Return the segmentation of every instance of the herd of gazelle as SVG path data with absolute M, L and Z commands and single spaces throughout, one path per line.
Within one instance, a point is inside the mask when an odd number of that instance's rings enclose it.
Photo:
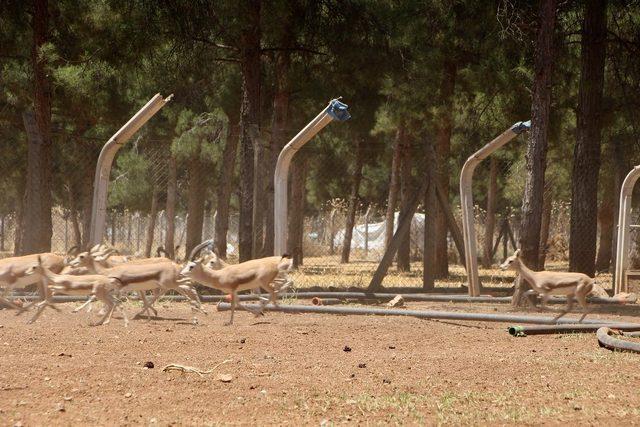
M 124 256 L 116 255 L 114 250 L 103 245 L 97 245 L 89 251 L 80 253 L 74 259 L 51 253 L 37 254 L 0 259 L 0 290 L 23 289 L 30 285 L 40 285 L 42 300 L 33 304 L 36 312 L 29 322 L 35 321 L 47 306 L 55 308 L 51 297 L 57 295 L 88 296 L 87 302 L 73 311 L 77 312 L 97 300 L 104 303 L 102 317 L 95 325 L 108 324 L 115 309 L 120 308 L 126 325 L 129 321 L 116 296 L 130 292 L 139 292 L 143 306 L 142 311 L 136 315 L 158 315 L 152 305 L 163 295 L 172 290 L 181 294 L 189 300 L 192 310 L 205 314 L 193 282 L 231 294 L 231 316 L 228 325 L 233 323 L 235 309 L 238 305 L 238 291 L 262 289 L 270 294 L 270 303 L 277 304 L 277 293 L 290 283 L 286 279 L 286 274 L 291 268 L 291 259 L 286 255 L 262 258 L 231 265 L 218 257 L 212 252 L 181 265 L 167 258 L 130 259 Z M 532 271 L 523 263 L 518 249 L 514 255 L 506 259 L 500 268 L 514 270 L 532 287 L 523 296 L 540 295 L 543 309 L 551 296 L 562 295 L 567 297 L 567 307 L 553 320 L 557 320 L 572 309 L 574 297 L 584 310 L 580 322 L 588 313 L 586 296 L 593 290 L 594 279 L 580 273 L 540 271 Z M 17 310 L 21 313 L 27 309 L 16 304 L 0 295 L 0 303 Z M 151 301 L 147 299 L 146 291 L 152 291 Z M 258 311 L 244 307 L 255 314 L 261 313 L 262 309 Z
M 57 295 L 88 296 L 87 302 L 73 311 L 77 312 L 97 300 L 104 304 L 102 316 L 94 325 L 108 324 L 115 309 L 120 308 L 126 326 L 129 319 L 119 303 L 118 296 L 131 292 L 139 292 L 143 306 L 142 311 L 137 314 L 158 315 L 152 305 L 163 295 L 172 290 L 184 296 L 189 300 L 192 310 L 205 314 L 193 282 L 231 294 L 232 298 L 231 318 L 227 324 L 233 324 L 234 310 L 238 305 L 238 292 L 245 290 L 255 290 L 260 288 L 269 293 L 271 303 L 276 304 L 277 293 L 287 284 L 286 273 L 291 269 L 291 260 L 288 255 L 268 257 L 231 265 L 211 253 L 181 265 L 167 258 L 161 257 L 142 259 L 130 259 L 124 256 L 116 255 L 114 250 L 103 245 L 96 245 L 89 251 L 78 254 L 73 258 L 50 253 L 37 254 L 0 259 L 0 288 L 4 293 L 16 289 L 23 289 L 31 285 L 39 285 L 41 300 L 26 307 L 20 306 L 0 295 L 0 303 L 21 313 L 30 308 L 35 308 L 35 313 L 28 323 L 35 321 L 46 307 L 56 308 L 51 297 Z M 147 298 L 146 291 L 152 291 L 151 301 Z M 262 311 L 249 310 L 257 314 Z

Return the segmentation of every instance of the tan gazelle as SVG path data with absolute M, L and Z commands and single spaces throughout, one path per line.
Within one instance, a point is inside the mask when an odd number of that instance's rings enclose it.
M 203 259 L 188 262 L 181 272 L 181 274 L 205 286 L 220 290 L 232 294 L 232 300 L 231 317 L 227 325 L 233 324 L 234 312 L 237 305 L 246 308 L 238 303 L 238 292 L 252 289 L 261 288 L 270 293 L 272 303 L 276 304 L 276 292 L 272 284 L 278 276 L 290 270 L 292 263 L 291 257 L 286 255 L 262 258 L 248 261 L 238 264 L 228 265 L 218 270 L 214 270 L 202 264 Z
M 511 269 L 516 271 L 520 276 L 524 280 L 531 285 L 532 289 L 527 291 L 522 295 L 527 297 L 533 294 L 540 294 L 542 301 L 542 306 L 546 308 L 546 304 L 550 297 L 554 295 L 562 295 L 567 297 L 567 308 L 554 318 L 555 322 L 573 308 L 573 298 L 576 298 L 584 311 L 582 316 L 579 321 L 580 323 L 588 313 L 588 307 L 586 298 L 593 288 L 595 280 L 584 274 L 575 272 L 535 271 L 528 268 L 520 258 L 520 250 L 518 249 L 513 255 L 505 260 L 500 266 L 501 270 Z

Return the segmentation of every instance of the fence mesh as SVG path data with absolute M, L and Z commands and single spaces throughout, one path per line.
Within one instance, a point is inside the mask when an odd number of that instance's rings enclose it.
M 367 287 L 386 250 L 386 231 L 391 225 L 386 218 L 386 205 L 371 203 L 362 197 L 355 216 L 351 242 L 344 242 L 349 211 L 346 200 L 328 199 L 318 209 L 306 204 L 302 237 L 302 261 L 292 276 L 296 286 L 302 288 L 322 287 L 357 288 Z M 169 177 L 169 142 L 139 139 L 120 150 L 112 169 L 109 195 L 107 223 L 103 239 L 124 254 L 155 256 L 157 248 L 164 246 L 167 231 L 166 194 Z M 518 242 L 524 181 L 524 143 L 516 140 L 479 164 L 474 177 L 475 224 L 481 281 L 486 286 L 510 287 L 515 273 L 500 271 L 496 266 L 507 256 L 512 254 Z M 74 246 L 84 247 L 87 240 L 96 161 L 103 141 L 68 138 L 56 145 L 54 156 L 54 195 L 52 251 L 65 252 Z M 548 189 L 544 195 L 550 200 L 543 208 L 547 223 L 543 227 L 546 244 L 542 246 L 546 269 L 567 270 L 569 261 L 570 221 L 570 188 L 556 188 L 554 176 L 569 173 L 560 159 L 550 159 L 547 174 Z M 393 288 L 401 287 L 420 288 L 423 284 L 423 248 L 425 224 L 425 211 L 420 205 L 410 225 L 410 268 L 400 268 L 395 261 L 384 277 L 383 286 Z M 15 206 L 4 206 L 0 216 L 0 256 L 9 256 L 14 252 L 18 228 L 19 209 Z M 183 172 L 179 170 L 179 198 L 176 209 L 174 242 L 179 248 L 175 257 L 184 260 L 187 217 L 185 196 L 189 190 Z M 466 285 L 465 270 L 459 259 L 453 239 L 450 234 L 447 241 L 448 276 L 437 280 L 436 287 L 457 287 Z M 234 183 L 227 236 L 227 255 L 232 263 L 238 261 L 238 223 L 237 183 Z M 461 218 L 457 187 L 461 165 L 451 166 L 449 203 L 459 227 Z M 213 238 L 216 210 L 213 189 L 209 190 L 203 224 L 203 239 Z M 640 268 L 639 230 L 632 228 L 631 268 Z M 611 288 L 611 275 L 607 269 L 598 273 L 598 282 L 606 288 Z M 334 171 L 318 170 L 306 175 L 316 178 Z M 20 152 L 14 161 L 26 165 L 26 152 Z M 349 261 L 343 262 L 344 245 L 350 245 Z M 415 167 L 413 180 L 419 181 L 422 172 Z M 598 231 L 598 246 L 603 238 L 613 238 Z M 396 209 L 393 226 L 397 227 L 399 213 Z M 493 209 L 488 203 L 491 194 L 494 201 Z M 475 147 L 470 147 L 464 157 L 470 155 Z

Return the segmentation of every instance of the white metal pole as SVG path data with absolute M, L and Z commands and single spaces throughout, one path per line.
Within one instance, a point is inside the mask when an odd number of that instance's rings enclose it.
M 634 187 L 640 175 L 640 164 L 631 170 L 625 178 L 622 184 L 620 192 L 619 211 L 616 251 L 616 259 L 614 285 L 614 293 L 627 292 L 627 286 L 624 276 L 629 264 L 630 230 L 629 218 L 631 210 L 632 195 Z
M 514 125 L 469 157 L 463 166 L 461 171 L 460 182 L 460 194 L 465 252 L 465 261 L 467 274 L 469 281 L 469 296 L 480 296 L 480 283 L 478 270 L 477 257 L 476 237 L 474 221 L 472 185 L 473 174 L 477 165 L 483 160 L 491 154 L 521 133 L 530 128 L 530 121 L 514 123 Z
M 293 157 L 297 151 L 301 148 L 321 130 L 334 119 L 342 121 L 346 120 L 350 117 L 347 111 L 348 107 L 337 100 L 332 100 L 327 107 L 302 129 L 282 150 L 279 155 L 276 166 L 274 177 L 274 249 L 275 255 L 281 255 L 287 252 L 286 244 L 287 238 L 288 210 L 287 206 L 288 174 L 290 165 Z
M 131 138 L 137 131 L 171 99 L 173 95 L 163 98 L 160 94 L 156 94 L 121 128 L 110 138 L 101 151 L 98 159 L 94 181 L 94 192 L 93 197 L 89 246 L 101 243 L 104 231 L 106 215 L 107 195 L 110 173 L 113 160 L 117 152 L 125 142 Z

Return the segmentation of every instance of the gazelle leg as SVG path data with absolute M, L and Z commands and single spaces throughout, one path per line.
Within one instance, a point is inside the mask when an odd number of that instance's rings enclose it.
M 0 296 L 0 303 L 8 307 L 19 311 L 19 313 L 26 311 L 26 308 L 22 307 L 19 306 L 10 301 L 2 296 Z
M 571 296 L 567 296 L 567 305 L 565 309 L 566 310 L 561 311 L 552 321 L 557 323 L 559 319 L 572 310 L 574 302 L 573 301 L 573 297 Z
M 82 310 L 86 307 L 91 305 L 92 303 L 96 301 L 96 297 L 93 295 L 87 299 L 87 301 L 80 306 L 71 311 L 73 312 L 71 313 L 76 313 L 81 311 Z M 89 310 L 90 312 L 90 307 Z
M 582 291 L 584 290 L 580 290 L 576 293 L 576 297 L 579 303 L 583 310 L 584 311 L 582 316 L 580 317 L 579 322 L 580 323 L 583 321 L 587 314 L 591 313 L 590 312 L 586 298 L 586 293 Z
M 26 322 L 28 323 L 26 324 L 31 324 L 33 323 L 39 318 L 46 307 L 49 306 L 53 307 L 51 303 L 49 301 L 45 300 L 40 302 L 36 304 L 36 312 L 32 318 Z
M 179 285 L 176 289 L 177 292 L 186 297 L 189 301 L 192 311 L 199 312 L 207 316 L 207 312 L 202 308 L 202 304 L 198 294 L 196 290 L 192 287 L 188 285 Z
M 528 301 L 535 307 L 536 307 L 536 305 L 534 301 L 532 301 L 531 297 L 537 295 L 537 293 L 535 290 L 531 289 L 526 291 L 522 294 L 522 298 L 527 298 Z
M 229 326 L 233 324 L 234 314 L 237 302 L 238 297 L 236 289 L 232 291 L 231 310 L 230 321 L 224 324 L 225 326 Z

